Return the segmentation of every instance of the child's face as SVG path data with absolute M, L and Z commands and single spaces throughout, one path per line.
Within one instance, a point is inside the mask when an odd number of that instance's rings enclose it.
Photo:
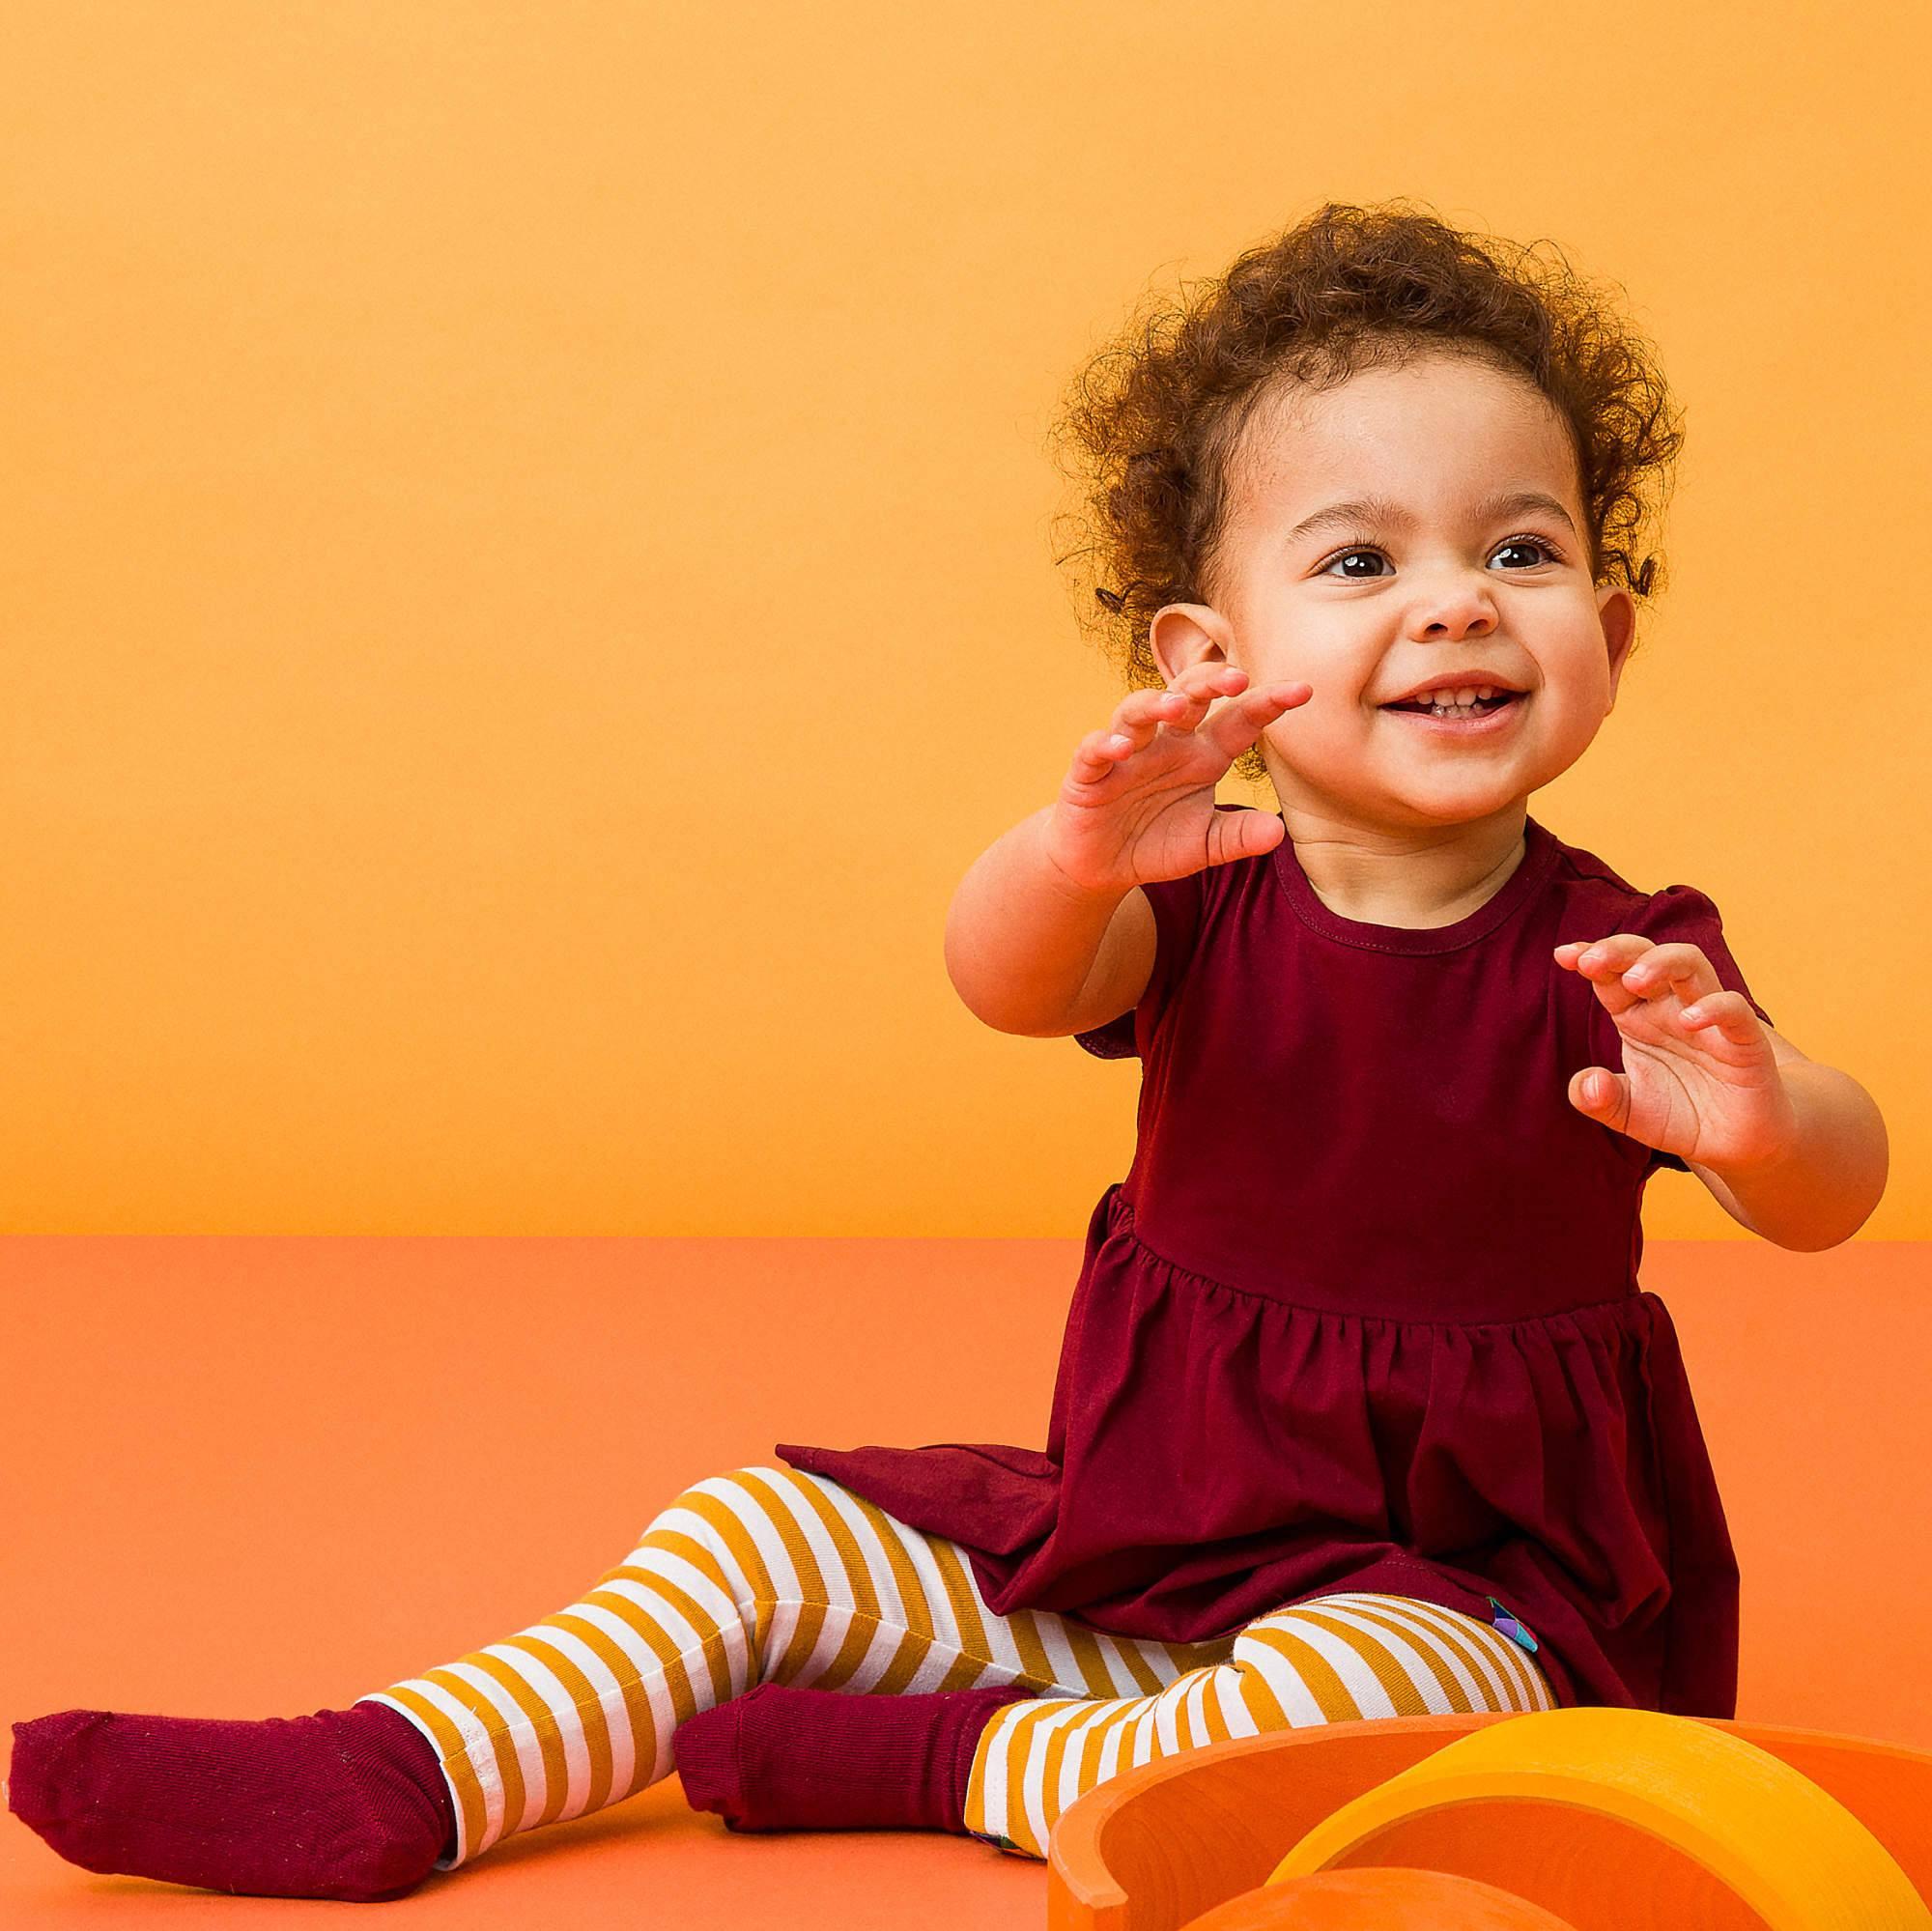
M 1168 605 L 1152 621 L 1151 643 L 1168 678 L 1203 657 L 1226 659 L 1260 685 L 1305 680 L 1314 696 L 1268 725 L 1260 747 L 1283 807 L 1390 830 L 1466 822 L 1514 811 L 1582 754 L 1611 708 L 1634 629 L 1634 606 L 1626 590 L 1592 583 L 1574 455 L 1558 415 L 1531 384 L 1463 356 L 1431 354 L 1404 368 L 1366 371 L 1321 394 L 1297 389 L 1284 407 L 1250 423 L 1210 605 Z M 1510 706 L 1500 729 L 1468 739 L 1379 706 L 1423 685 L 1467 686 L 1477 667 L 1529 695 Z M 1350 514 L 1296 535 L 1296 525 L 1331 504 L 1383 498 L 1394 519 Z M 1487 497 L 1512 491 L 1544 493 L 1568 511 L 1521 505 L 1480 512 Z

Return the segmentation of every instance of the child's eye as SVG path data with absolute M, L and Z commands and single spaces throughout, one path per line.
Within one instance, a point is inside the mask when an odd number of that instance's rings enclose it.
M 1542 553 L 1541 562 L 1561 561 L 1560 554 L 1552 544 L 1539 536 L 1525 534 L 1508 539 L 1496 547 L 1498 551 L 1521 547 L 1532 548 Z M 1326 574 L 1334 565 L 1357 554 L 1370 554 L 1380 557 L 1385 554 L 1374 544 L 1359 542 L 1334 554 L 1319 567 L 1319 574 Z M 1374 578 L 1357 577 L 1354 581 L 1375 581 Z

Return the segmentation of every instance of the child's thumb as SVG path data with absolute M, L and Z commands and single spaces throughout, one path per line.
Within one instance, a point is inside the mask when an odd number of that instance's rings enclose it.
M 1612 1126 L 1619 1126 L 1629 1112 L 1629 1078 L 1599 1066 L 1585 1067 L 1574 1074 L 1569 1084 L 1568 1095 L 1572 1104 L 1586 1115 Z
M 1216 865 L 1263 855 L 1276 847 L 1286 836 L 1286 825 L 1278 815 L 1243 806 L 1233 809 L 1217 809 L 1214 818 L 1214 849 L 1210 864 Z

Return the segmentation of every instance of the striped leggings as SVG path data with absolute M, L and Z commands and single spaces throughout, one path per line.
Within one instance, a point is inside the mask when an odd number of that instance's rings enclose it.
M 765 1681 L 858 1693 L 914 1693 L 1019 1683 L 1035 1695 L 1001 1708 L 980 1737 L 963 1819 L 973 1835 L 1015 1855 L 1043 1860 L 1054 1820 L 1081 1794 L 1118 1772 L 1185 1748 L 1289 1726 L 1431 1712 L 1548 1709 L 1555 1699 L 1533 1659 L 1493 1628 L 1454 1611 L 1391 1594 L 1337 1594 L 1265 1614 L 1236 1633 L 1195 1645 L 1119 1636 L 1062 1613 L 1023 1609 L 1003 1617 L 986 1610 L 959 1545 L 910 1527 L 829 1479 L 780 1465 L 751 1465 L 696 1482 L 653 1519 L 631 1553 L 580 1600 L 524 1631 L 361 1699 L 397 1709 L 436 1746 L 458 1818 L 455 1849 L 436 1868 L 455 1869 L 507 1835 L 595 1811 L 654 1784 L 672 1771 L 675 1725 Z

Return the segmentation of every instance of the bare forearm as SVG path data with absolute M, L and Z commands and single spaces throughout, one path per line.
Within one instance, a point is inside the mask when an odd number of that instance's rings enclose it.
M 974 1014 L 998 1030 L 1022 1034 L 1050 1031 L 1073 1006 L 1096 959 L 1102 938 L 1124 891 L 1082 892 L 1045 857 L 1038 837 L 1052 808 L 1044 808 L 999 838 L 966 871 L 951 904 L 945 934 L 946 965 L 954 987 Z
M 1889 1142 L 1882 1116 L 1869 1092 L 1843 1070 L 1808 1059 L 1780 1068 L 1799 1122 L 1793 1143 L 1782 1156 L 1752 1169 L 1706 1168 L 1728 1195 L 1727 1208 L 1743 1225 L 1782 1247 L 1796 1251 L 1819 1251 L 1846 1241 L 1871 1214 L 1884 1193 L 1889 1168 Z

